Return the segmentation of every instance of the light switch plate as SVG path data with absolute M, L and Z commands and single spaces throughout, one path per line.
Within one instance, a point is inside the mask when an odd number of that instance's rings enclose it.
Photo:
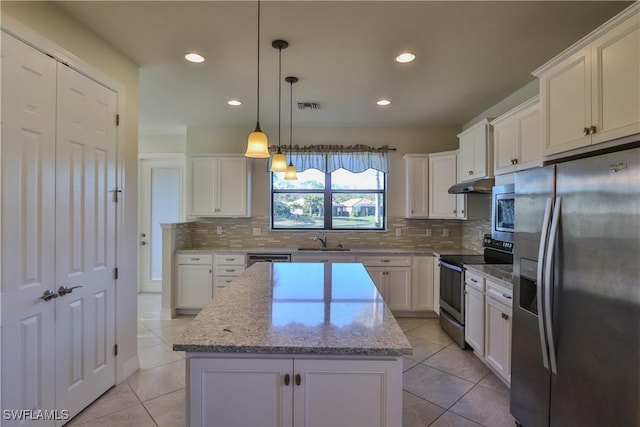
M 442 236 L 445 237 L 449 237 L 449 229 L 445 228 L 442 231 Z
M 398 238 L 399 237 L 402 235 L 402 229 L 400 228 L 396 228 L 395 230 L 395 234 Z
M 253 235 L 256 236 L 260 236 L 261 234 L 261 228 L 257 227 L 254 227 L 253 230 Z
M 432 235 L 432 229 L 429 229 L 429 228 L 425 230 L 425 236 L 427 237 L 431 237 Z
M 221 235 L 222 233 L 222 226 L 218 226 L 217 225 L 216 230 L 217 235 Z

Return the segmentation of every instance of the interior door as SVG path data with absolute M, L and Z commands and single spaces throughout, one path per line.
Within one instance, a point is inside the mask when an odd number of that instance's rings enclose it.
M 140 164 L 140 236 L 139 243 L 140 274 L 139 291 L 144 292 L 162 292 L 162 230 L 160 224 L 179 222 L 183 217 L 183 188 L 185 164 L 185 159 L 141 159 Z
M 44 300 L 40 298 L 46 290 L 54 290 L 55 285 L 53 208 L 55 204 L 55 131 L 56 61 L 3 32 L 1 53 L 2 117 L 1 167 L 2 181 L 2 311 L 2 409 L 55 409 L 54 313 L 55 299 Z M 18 425 L 18 420 L 5 420 L 2 425 Z M 53 421 L 38 421 L 42 426 L 53 425 Z
M 56 287 L 67 287 L 69 291 L 58 290 L 59 296 L 56 301 L 56 371 L 56 407 L 69 410 L 71 416 L 75 415 L 115 383 L 115 357 L 114 353 L 115 335 L 115 221 L 116 205 L 111 191 L 115 188 L 116 132 L 117 94 L 62 64 L 58 64 L 58 93 L 57 100 L 58 122 L 56 153 L 56 243 Z

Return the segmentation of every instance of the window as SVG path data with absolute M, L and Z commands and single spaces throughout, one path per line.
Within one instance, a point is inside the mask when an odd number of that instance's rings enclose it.
M 298 173 L 298 181 L 284 181 L 284 173 L 272 173 L 272 209 L 271 216 L 273 229 L 313 229 L 336 230 L 384 230 L 385 224 L 386 173 L 371 168 L 357 173 L 340 168 L 330 172 L 323 172 L 317 169 L 307 169 Z

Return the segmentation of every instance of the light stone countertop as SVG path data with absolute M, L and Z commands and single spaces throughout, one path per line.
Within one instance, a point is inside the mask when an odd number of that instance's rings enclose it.
M 465 268 L 496 281 L 509 289 L 513 288 L 513 264 L 494 264 L 472 265 L 465 264 Z
M 482 252 L 460 248 L 448 248 L 444 249 L 434 248 L 418 248 L 414 249 L 398 248 L 350 248 L 347 250 L 323 250 L 319 248 L 316 250 L 301 250 L 298 248 L 285 248 L 262 247 L 258 248 L 211 248 L 183 249 L 175 251 L 178 253 L 248 253 L 280 254 L 281 253 L 294 255 L 313 254 L 325 253 L 335 255 L 335 254 L 374 255 L 378 254 L 391 255 L 420 255 L 439 256 L 439 254 L 482 254 Z
M 248 269 L 205 306 L 173 346 L 174 351 L 228 353 L 291 354 L 377 356 L 398 356 L 412 354 L 412 347 L 378 292 L 362 264 L 354 263 L 257 263 Z

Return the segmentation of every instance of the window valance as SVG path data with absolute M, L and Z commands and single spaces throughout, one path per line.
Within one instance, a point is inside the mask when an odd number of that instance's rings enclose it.
M 388 152 L 396 149 L 385 146 L 377 148 L 359 144 L 347 146 L 337 145 L 316 145 L 306 146 L 280 147 L 287 157 L 287 161 L 292 161 L 298 172 L 313 168 L 326 173 L 330 173 L 338 169 L 342 168 L 355 173 L 363 172 L 368 169 L 374 169 L 385 173 L 389 173 L 389 165 Z M 270 147 L 273 152 L 277 151 L 277 147 Z

